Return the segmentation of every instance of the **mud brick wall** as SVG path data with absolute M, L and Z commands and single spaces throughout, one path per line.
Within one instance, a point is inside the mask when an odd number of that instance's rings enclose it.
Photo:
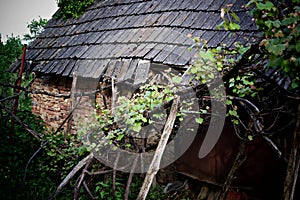
M 46 125 L 49 130 L 56 130 L 68 115 L 70 111 L 70 98 L 58 97 L 54 97 L 49 95 L 43 94 L 31 94 L 32 102 L 32 112 L 43 119 Z M 31 87 L 32 90 L 37 90 L 43 92 L 49 92 L 55 94 L 69 94 L 71 89 L 72 79 L 68 78 L 56 77 L 40 77 L 35 79 Z M 63 128 L 66 130 L 68 124 L 65 124 Z
M 71 109 L 72 100 L 70 98 L 62 97 L 55 97 L 50 95 L 44 94 L 31 94 L 32 102 L 32 112 L 36 115 L 41 117 L 44 121 L 48 130 L 56 130 L 60 126 L 70 113 Z M 109 87 L 110 83 L 102 82 L 94 89 L 106 88 L 108 89 L 102 90 L 94 95 L 90 96 L 83 96 L 77 108 L 74 113 L 69 129 L 68 128 L 68 123 L 64 123 L 63 130 L 64 132 L 69 130 L 74 134 L 77 130 L 78 124 L 82 121 L 90 121 L 91 116 L 95 110 L 95 106 L 102 108 L 110 108 L 111 104 L 111 92 Z M 70 94 L 72 85 L 72 78 L 57 77 L 45 76 L 41 76 L 43 77 L 36 78 L 32 84 L 31 89 L 42 92 L 46 92 L 54 94 Z M 77 82 L 76 91 L 74 92 L 87 92 L 91 91 L 89 87 L 96 87 L 90 85 L 87 81 L 83 81 L 86 83 L 83 85 L 81 81 Z M 79 97 L 74 98 L 73 106 L 79 101 Z M 83 87 L 84 85 L 88 88 Z

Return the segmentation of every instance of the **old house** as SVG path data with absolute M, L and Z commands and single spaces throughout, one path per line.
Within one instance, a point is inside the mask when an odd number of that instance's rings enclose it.
M 131 79 L 136 83 L 144 82 L 153 70 L 170 68 L 183 73 L 193 61 L 195 51 L 187 51 L 193 42 L 189 36 L 195 36 L 206 40 L 209 47 L 215 47 L 224 42 L 230 47 L 234 42 L 249 43 L 255 43 L 257 30 L 244 5 L 248 1 L 228 0 L 223 1 L 215 0 L 108 0 L 96 0 L 79 19 L 70 19 L 66 20 L 53 18 L 47 25 L 43 33 L 29 45 L 26 56 L 27 66 L 27 71 L 34 72 L 37 77 L 33 83 L 31 88 L 57 94 L 70 94 L 74 71 L 83 79 L 96 80 L 105 85 L 105 81 L 112 78 L 118 82 Z M 223 151 L 218 145 L 215 150 L 203 161 L 212 162 L 228 163 L 225 173 L 218 171 L 221 165 L 208 165 L 211 169 L 204 169 L 197 165 L 197 162 L 188 162 L 185 157 L 178 168 L 183 173 L 208 182 L 221 184 L 226 178 L 225 174 L 230 170 L 230 164 L 235 158 L 227 153 L 236 155 L 236 150 L 229 152 Z M 72 105 L 69 97 L 50 96 L 43 94 L 32 94 L 33 112 L 44 120 L 49 128 L 57 128 L 69 113 Z M 222 22 L 221 9 L 230 4 L 232 11 L 236 13 L 240 19 L 241 29 L 232 34 L 227 31 L 215 27 Z M 248 172 L 247 177 L 261 176 L 273 164 L 280 163 L 276 158 L 272 158 L 265 168 L 257 174 Z M 266 177 L 267 179 L 281 172 L 274 166 L 274 171 L 270 170 Z M 235 139 L 227 143 L 226 148 L 231 148 L 239 142 Z M 17 62 L 11 67 L 11 71 L 17 71 L 21 62 Z M 224 153 L 215 160 L 209 159 L 216 153 Z M 263 148 L 269 155 L 273 152 L 263 144 Z M 253 179 L 249 185 L 245 184 L 247 188 L 258 183 Z M 259 151 L 254 153 L 261 162 L 264 158 L 259 157 Z M 273 180 L 268 180 L 259 185 L 268 184 Z M 227 156 L 231 159 L 222 159 L 222 156 Z M 98 101 L 103 102 L 100 94 Z M 187 168 L 182 167 L 183 162 Z M 95 90 L 98 86 L 92 86 Z M 67 130 L 67 124 L 63 127 Z M 246 182 L 241 181 L 242 185 Z
M 187 35 L 197 36 L 208 41 L 208 46 L 212 47 L 224 42 L 230 46 L 236 41 L 251 42 L 255 33 L 255 27 L 247 13 L 243 1 L 234 2 L 230 1 L 96 1 L 78 20 L 72 19 L 65 20 L 61 19 L 51 19 L 43 33 L 28 47 L 26 59 L 30 64 L 27 68 L 38 76 L 31 88 L 49 91 L 58 94 L 64 94 L 70 91 L 73 72 L 77 72 L 80 76 L 98 79 L 102 77 L 113 77 L 119 81 L 134 78 L 136 82 L 146 79 L 151 63 L 161 64 L 182 70 L 186 69 L 193 59 L 193 53 L 186 50 L 194 43 Z M 33 95 L 33 112 L 42 117 L 49 127 L 58 127 L 59 122 L 64 119 L 69 110 L 69 99 L 55 98 L 44 95 Z M 233 3 L 232 10 L 236 12 L 241 20 L 241 29 L 236 36 L 229 37 L 229 31 L 217 30 L 216 26 L 223 21 L 220 16 L 220 9 L 230 3 Z M 13 71 L 18 69 L 19 63 L 15 64 Z

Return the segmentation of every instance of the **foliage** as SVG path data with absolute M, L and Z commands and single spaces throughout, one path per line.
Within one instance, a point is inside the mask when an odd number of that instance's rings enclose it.
M 254 17 L 259 28 L 259 30 L 263 32 L 263 39 L 260 44 L 266 48 L 269 59 L 268 65 L 271 67 L 279 67 L 282 69 L 286 76 L 290 77 L 291 81 L 292 81 L 291 88 L 292 89 L 299 87 L 300 79 L 299 81 L 300 63 L 300 9 L 299 5 L 300 1 L 298 0 L 293 0 L 292 2 L 284 1 L 277 1 L 275 2 L 263 0 L 251 0 L 248 5 L 253 8 L 252 13 Z
M 29 42 L 34 40 L 44 29 L 45 26 L 47 25 L 48 21 L 47 19 L 44 19 L 40 17 L 38 20 L 33 19 L 27 27 L 28 28 L 30 32 L 29 34 L 25 34 L 24 36 L 24 40 Z
M 1 116 L 0 125 L 1 132 L 0 139 L 1 150 L 0 151 L 0 184 L 1 186 L 0 199 L 47 199 L 68 172 L 78 161 L 82 155 L 78 153 L 78 139 L 69 137 L 65 138 L 61 133 L 54 135 L 45 131 L 43 120 L 31 113 L 31 97 L 23 91 L 19 97 L 19 103 L 17 115 L 18 119 L 26 124 L 40 136 L 40 140 L 34 137 L 18 122 L 15 123 L 15 133 L 12 139 L 9 138 L 11 127 L 11 115 L 4 109 L 12 110 L 13 100 L 8 100 L 0 102 L 0 112 Z M 22 51 L 22 46 L 20 38 L 10 37 L 4 44 L 1 40 L 0 47 L 0 66 L 1 73 L 0 82 L 5 84 L 9 83 L 14 85 L 17 77 L 16 74 L 9 73 L 7 70 L 11 63 L 19 57 Z M 14 94 L 13 88 L 0 86 L 1 100 Z M 22 87 L 25 87 L 34 77 L 31 75 L 27 76 L 22 76 Z M 31 162 L 28 162 L 33 154 L 39 149 L 41 145 L 47 143 L 46 148 L 38 153 Z M 64 194 L 66 199 L 70 199 L 72 195 L 72 189 Z
M 79 18 L 85 11 L 88 7 L 94 3 L 94 0 L 84 0 L 80 1 L 76 0 L 58 0 L 58 7 L 60 8 L 56 14 L 55 15 L 56 18 L 61 18 L 65 19 L 72 18 Z
M 5 44 L 1 39 L 0 44 L 0 71 L 1 75 L 0 78 L 0 82 L 5 83 L 13 83 L 16 79 L 16 78 L 15 74 L 7 73 L 6 71 L 12 62 L 16 60 L 16 58 L 20 56 L 22 52 L 22 48 L 21 39 L 17 37 L 9 37 Z M 0 97 L 3 98 L 9 96 L 13 94 L 13 90 L 12 89 L 8 89 L 1 86 L 0 87 Z

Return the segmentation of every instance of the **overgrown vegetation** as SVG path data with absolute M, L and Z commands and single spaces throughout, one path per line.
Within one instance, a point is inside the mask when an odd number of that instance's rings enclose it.
M 80 1 L 76 0 L 58 0 L 58 5 L 59 9 L 55 16 L 57 18 L 64 18 L 62 19 L 74 18 L 76 19 L 80 17 L 90 5 L 94 3 L 94 0 L 84 0 Z
M 246 135 L 239 136 L 248 142 L 252 141 L 254 137 L 262 137 L 261 133 L 266 133 L 272 129 L 257 127 L 257 123 L 261 123 L 261 112 L 251 113 L 251 120 L 248 124 L 244 124 L 239 115 L 238 101 L 249 102 L 249 106 L 263 108 L 262 103 L 267 97 L 260 95 L 266 81 L 262 83 L 258 81 L 259 67 L 266 71 L 272 68 L 279 68 L 279 73 L 283 73 L 290 84 L 285 91 L 289 95 L 295 98 L 299 98 L 300 36 L 300 9 L 298 5 L 299 1 L 295 0 L 291 3 L 259 0 L 251 0 L 248 5 L 262 34 L 262 38 L 258 45 L 243 45 L 236 43 L 230 48 L 223 44 L 215 48 L 208 49 L 204 40 L 196 37 L 194 39 L 198 54 L 194 65 L 189 69 L 191 85 L 196 88 L 199 100 L 203 106 L 196 113 L 201 116 L 195 120 L 200 124 L 207 122 L 205 117 L 211 112 L 209 100 L 201 98 L 209 94 L 205 86 L 218 76 L 223 78 L 228 96 L 224 100 L 228 108 L 227 114 L 236 126 L 243 126 L 248 130 Z M 90 153 L 90 147 L 82 146 L 80 139 L 75 136 L 66 136 L 58 130 L 54 133 L 45 131 L 42 120 L 32 114 L 30 95 L 23 91 L 20 95 L 19 109 L 16 117 L 31 128 L 26 127 L 21 123 L 16 123 L 15 134 L 13 138 L 9 138 L 11 128 L 12 110 L 13 101 L 4 99 L 15 94 L 13 88 L 7 87 L 4 83 L 15 84 L 17 77 L 5 71 L 8 67 L 21 53 L 22 46 L 19 38 L 10 37 L 5 44 L 1 41 L 0 46 L 0 63 L 1 83 L 0 88 L 1 100 L 0 104 L 1 114 L 0 127 L 2 131 L 0 138 L 1 149 L 0 154 L 0 171 L 1 199 L 47 199 L 53 194 L 58 186 L 71 170 Z M 138 133 L 145 126 L 166 117 L 155 113 L 149 117 L 150 112 L 160 107 L 169 106 L 180 86 L 183 77 L 173 76 L 168 86 L 153 83 L 142 86 L 137 93 L 130 98 L 122 97 L 118 99 L 115 109 L 102 109 L 98 117 L 98 130 L 105 132 L 108 139 L 113 142 L 121 144 L 123 148 L 135 149 L 134 143 L 126 141 L 126 131 L 132 131 Z M 125 194 L 130 199 L 135 199 L 139 192 L 144 176 L 113 172 L 111 169 L 101 164 L 96 159 L 92 159 L 87 162 L 83 171 L 73 176 L 57 197 L 59 199 L 71 199 L 76 195 L 83 199 L 123 199 Z M 78 18 L 94 0 L 83 1 L 63 0 L 58 2 L 60 9 L 56 17 L 61 17 L 65 19 L 71 17 Z M 221 17 L 225 21 L 217 27 L 234 32 L 240 29 L 239 23 L 240 19 L 230 11 L 231 5 L 222 9 Z M 152 188 L 147 199 L 177 199 L 190 198 L 185 192 L 169 194 L 163 193 L 163 188 L 159 186 Z M 47 21 L 41 20 L 33 21 L 29 28 L 33 34 L 25 37 L 31 41 L 40 31 L 40 24 L 45 25 Z M 34 77 L 23 77 L 23 88 L 27 85 Z M 184 111 L 190 111 L 182 108 L 177 117 L 178 123 L 184 116 Z M 125 189 L 131 176 L 130 191 Z M 27 130 L 33 130 L 34 136 Z M 115 126 L 122 123 L 123 127 Z M 286 112 L 291 110 L 281 110 Z

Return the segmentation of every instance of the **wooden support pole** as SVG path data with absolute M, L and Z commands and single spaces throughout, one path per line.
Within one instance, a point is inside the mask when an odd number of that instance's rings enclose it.
M 151 163 L 148 170 L 147 174 L 138 196 L 136 200 L 145 200 L 147 196 L 149 190 L 151 186 L 153 180 L 159 169 L 160 163 L 168 140 L 172 132 L 176 117 L 178 110 L 179 102 L 180 98 L 177 96 L 175 96 L 171 108 L 169 116 L 167 120 L 161 137 Z
M 71 88 L 70 97 L 70 112 L 73 112 L 74 110 L 74 109 L 76 102 L 75 103 L 76 99 L 75 96 L 77 81 L 77 73 L 75 72 L 73 72 L 73 79 Z M 71 114 L 68 120 L 67 127 L 66 135 L 70 133 L 72 128 L 73 114 Z M 64 136 L 67 138 L 67 135 Z
M 283 198 L 281 199 L 288 200 L 293 200 L 298 175 L 300 162 L 300 102 L 298 105 L 297 119 L 293 137 L 293 145 L 290 154 L 288 162 L 286 177 L 284 183 L 284 187 Z

